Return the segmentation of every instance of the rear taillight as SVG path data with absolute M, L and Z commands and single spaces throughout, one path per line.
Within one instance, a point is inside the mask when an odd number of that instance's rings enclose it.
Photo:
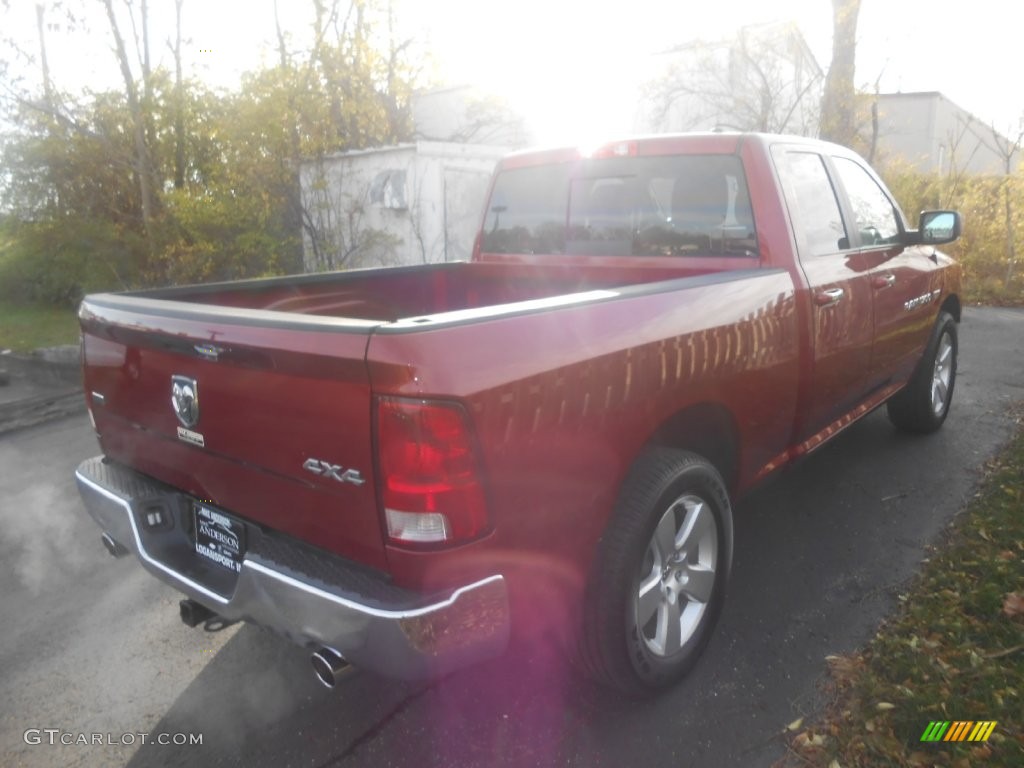
M 396 398 L 380 398 L 377 402 L 377 433 L 383 510 L 388 538 L 393 542 L 405 544 L 455 543 L 476 538 L 486 531 L 488 523 L 479 462 L 465 411 L 458 404 Z

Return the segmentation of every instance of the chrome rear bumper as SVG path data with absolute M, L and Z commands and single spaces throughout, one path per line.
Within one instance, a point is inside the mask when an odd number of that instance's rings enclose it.
M 180 511 L 188 507 L 189 497 L 127 468 L 95 458 L 82 462 L 75 475 L 85 505 L 104 533 L 126 552 L 133 552 L 148 571 L 225 619 L 250 621 L 273 630 L 308 648 L 334 648 L 351 663 L 395 678 L 414 679 L 435 676 L 500 654 L 507 644 L 509 632 L 508 598 L 504 576 L 496 574 L 439 595 L 423 596 L 393 586 L 377 574 L 324 552 L 310 549 L 287 540 L 256 537 L 246 553 L 237 576 L 196 556 Z M 154 531 L 149 524 L 153 510 L 162 510 L 164 524 Z

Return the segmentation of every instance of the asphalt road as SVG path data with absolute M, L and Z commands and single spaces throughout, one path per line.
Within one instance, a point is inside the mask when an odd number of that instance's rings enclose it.
M 0 437 L 0 766 L 200 765 L 283 766 L 715 766 L 767 766 L 782 753 L 779 733 L 786 723 L 813 710 L 828 654 L 850 651 L 868 639 L 938 535 L 971 496 L 983 464 L 1012 434 L 1007 406 L 1024 398 L 1024 311 L 971 308 L 962 323 L 960 369 L 952 412 L 942 432 L 922 439 L 896 434 L 879 411 L 738 505 L 734 575 L 729 600 L 711 648 L 684 683 L 654 701 L 627 703 L 583 685 L 565 671 L 554 648 L 540 643 L 517 659 L 502 658 L 429 685 L 400 684 L 355 671 L 332 693 L 315 682 L 306 653 L 255 627 L 235 625 L 215 634 L 186 628 L 177 618 L 177 594 L 148 575 L 131 559 L 111 560 L 99 543 L 98 531 L 78 501 L 71 474 L 77 462 L 98 450 L 84 415 Z M 143 745 L 141 734 L 201 734 L 202 746 Z M 61 745 L 80 736 L 133 744 Z M 25 743 L 27 729 L 39 729 L 38 744 Z M 987 712 L 996 720 L 1011 713 Z

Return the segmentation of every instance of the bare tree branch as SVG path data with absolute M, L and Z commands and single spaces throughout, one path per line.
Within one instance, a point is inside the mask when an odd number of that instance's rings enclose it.
M 821 85 L 822 77 L 816 65 L 794 38 L 798 33 L 792 26 L 767 25 L 741 29 L 735 40 L 710 44 L 698 43 L 670 54 L 677 60 L 662 77 L 648 84 L 644 91 L 651 109 L 654 130 L 693 129 L 713 120 L 718 127 L 775 132 L 813 133 L 816 129 L 812 117 L 816 100 L 811 94 Z M 797 115 L 801 116 L 800 124 L 793 124 Z
M 155 214 L 155 201 L 152 186 L 152 166 L 145 133 L 145 123 L 133 75 L 131 71 L 126 48 L 114 12 L 111 0 L 103 0 L 116 48 L 115 49 L 123 78 L 130 112 L 132 119 L 136 158 L 135 169 L 140 190 L 143 223 L 152 255 L 153 249 L 153 222 Z

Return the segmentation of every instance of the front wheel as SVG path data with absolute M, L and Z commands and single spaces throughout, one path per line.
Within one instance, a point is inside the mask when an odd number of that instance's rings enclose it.
M 732 516 L 727 491 L 719 473 L 709 462 L 693 453 L 659 447 L 648 450 L 637 460 L 624 485 L 599 551 L 588 588 L 584 620 L 583 656 L 592 675 L 600 682 L 632 695 L 653 693 L 672 684 L 691 668 L 707 644 L 722 607 L 732 559 Z
M 938 430 L 946 419 L 950 408 L 957 372 L 958 341 L 957 324 L 954 318 L 946 312 L 940 312 L 922 359 L 906 387 L 890 400 L 887 405 L 889 418 L 896 427 L 905 431 L 917 433 L 929 433 Z

